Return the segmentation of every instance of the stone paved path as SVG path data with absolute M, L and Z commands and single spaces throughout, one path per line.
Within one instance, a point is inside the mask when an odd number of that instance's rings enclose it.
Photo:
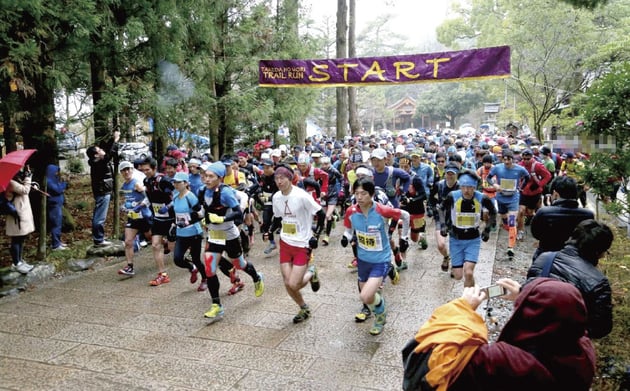
M 147 286 L 155 271 L 149 248 L 143 249 L 136 260 L 136 277 L 123 279 L 115 272 L 125 264 L 121 257 L 102 267 L 38 286 L 32 291 L 0 300 L 0 389 L 11 390 L 399 390 L 402 382 L 401 348 L 436 307 L 461 294 L 462 283 L 454 281 L 439 269 L 441 258 L 430 235 L 429 249 L 424 251 L 412 246 L 408 253 L 409 270 L 402 272 L 400 285 L 393 286 L 388 282 L 384 291 L 388 307 L 388 321 L 382 336 L 370 336 L 371 320 L 363 324 L 354 323 L 354 315 L 360 308 L 355 276 L 346 267 L 352 251 L 339 246 L 341 230 L 339 225 L 331 238 L 331 245 L 315 251 L 322 284 L 320 291 L 314 294 L 307 285 L 303 291 L 312 311 L 312 319 L 294 326 L 292 319 L 298 309 L 285 292 L 281 280 L 276 252 L 268 257 L 262 254 L 265 244 L 257 237 L 250 259 L 265 276 L 266 291 L 261 298 L 254 297 L 253 285 L 247 275 L 246 289 L 235 296 L 227 296 L 229 281 L 220 274 L 222 300 L 226 309 L 223 321 L 210 324 L 202 315 L 210 304 L 208 292 L 200 293 L 188 281 L 188 272 L 173 265 L 169 256 L 171 283 L 158 287 Z M 486 286 L 491 280 L 497 233 L 484 243 L 476 273 L 477 284 Z

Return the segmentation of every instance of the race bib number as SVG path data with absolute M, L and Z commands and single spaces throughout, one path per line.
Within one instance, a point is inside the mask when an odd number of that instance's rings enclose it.
M 222 245 L 226 245 L 227 235 L 226 231 L 216 230 L 210 230 L 208 233 L 208 242 L 215 244 Z
M 381 251 L 383 248 L 381 236 L 379 232 L 361 232 L 357 231 L 357 240 L 358 246 L 364 250 L 369 251 Z
M 282 233 L 283 233 L 290 236 L 296 236 L 297 234 L 297 224 L 295 223 L 283 222 L 282 225 Z
M 516 189 L 517 181 L 514 179 L 510 179 L 503 178 L 500 182 L 501 189 L 504 191 L 515 191 Z
M 154 203 L 152 205 L 154 216 L 159 217 L 169 217 L 168 212 L 164 213 L 160 213 L 159 210 L 163 208 L 166 205 L 163 203 Z
M 456 218 L 456 224 L 455 222 L 456 227 L 461 228 L 471 228 L 476 226 L 478 214 L 476 213 L 457 213 Z
M 181 227 L 184 227 L 189 225 L 190 223 L 190 214 L 188 213 L 176 213 L 176 224 Z
M 142 218 L 142 217 L 141 213 L 132 211 L 129 211 L 127 215 L 129 219 L 134 220 L 136 220 Z

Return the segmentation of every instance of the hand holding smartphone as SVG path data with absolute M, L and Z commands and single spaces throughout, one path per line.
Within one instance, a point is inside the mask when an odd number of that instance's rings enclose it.
M 509 292 L 502 286 L 500 285 L 492 285 L 480 289 L 486 292 L 486 296 L 488 299 L 505 295 Z

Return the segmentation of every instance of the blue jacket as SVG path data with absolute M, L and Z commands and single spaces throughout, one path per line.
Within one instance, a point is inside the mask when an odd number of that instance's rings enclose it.
M 67 183 L 61 181 L 58 175 L 60 170 L 59 166 L 51 164 L 46 167 L 47 187 L 47 192 L 50 196 L 47 201 L 48 205 L 51 206 L 63 205 L 65 200 L 64 192 L 67 187 Z

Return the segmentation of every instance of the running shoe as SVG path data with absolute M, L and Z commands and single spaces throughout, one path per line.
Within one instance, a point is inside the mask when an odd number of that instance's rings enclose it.
M 404 261 L 402 261 L 400 265 L 397 265 L 398 272 L 399 271 L 407 270 L 408 268 L 408 263 Z
M 152 286 L 158 286 L 162 284 L 169 283 L 170 281 L 170 279 L 167 273 L 158 273 L 157 277 L 153 280 L 152 280 L 148 283 Z
M 400 275 L 397 269 L 395 266 L 390 264 L 390 269 L 388 274 L 390 278 L 393 285 L 398 285 L 400 282 Z
M 355 322 L 360 323 L 364 322 L 369 318 L 370 318 L 372 314 L 370 308 L 365 305 L 364 305 L 360 312 L 355 315 Z
M 193 265 L 193 269 L 190 273 L 190 283 L 193 284 L 198 280 L 198 271 L 197 267 Z
M 258 281 L 254 283 L 255 289 L 255 296 L 258 297 L 262 296 L 264 292 L 264 278 L 263 274 L 259 272 L 258 275 Z
M 355 272 L 357 271 L 358 263 L 357 259 L 355 257 L 347 266 L 348 270 L 349 268 L 351 272 Z
M 374 309 L 374 313 L 375 319 L 372 327 L 370 330 L 370 335 L 377 335 L 381 334 L 383 329 L 386 322 L 385 300 L 383 297 L 380 304 Z
M 304 306 L 306 307 L 301 308 L 297 315 L 293 318 L 293 323 L 297 324 L 302 322 L 309 318 L 311 314 L 308 306 Z
M 422 250 L 426 250 L 428 247 L 428 243 L 425 237 L 422 237 L 420 240 L 420 246 Z
M 207 285 L 207 281 L 206 279 L 202 279 L 200 284 L 197 289 L 197 291 L 202 292 L 206 291 L 208 289 Z
M 313 292 L 317 292 L 320 288 L 320 281 L 319 281 L 317 269 L 315 265 L 311 265 L 308 269 L 312 274 L 310 281 L 311 288 Z
M 322 242 L 324 246 L 327 246 L 329 243 L 329 237 L 328 235 L 324 235 L 323 239 L 322 237 Z
M 21 260 L 23 261 L 19 261 L 16 265 L 12 265 L 12 270 L 19 272 L 21 274 L 28 274 L 34 267 L 34 266 L 27 263 L 28 262 Z
M 244 289 L 245 284 L 237 277 L 235 281 L 233 282 L 231 287 L 228 291 L 228 295 L 233 295 L 239 292 Z
M 508 257 L 512 258 L 515 254 L 514 250 L 512 249 L 514 248 L 509 248 L 508 247 L 507 252 Z
M 131 276 L 135 275 L 135 272 L 132 264 L 128 264 L 123 268 L 118 270 L 118 274 L 123 275 Z
M 204 314 L 204 318 L 216 319 L 224 316 L 224 309 L 222 305 L 214 303 L 213 303 L 211 307 Z
M 517 236 L 517 240 L 521 241 L 523 240 L 525 236 L 525 232 L 521 230 L 522 231 L 518 231 Z
M 269 243 L 269 244 L 265 250 L 264 249 L 264 254 L 268 255 L 271 254 L 272 251 L 276 250 L 277 247 L 275 243 Z
M 448 255 L 443 257 L 443 260 L 441 265 L 441 269 L 443 272 L 447 272 L 449 268 L 450 259 L 450 255 Z

